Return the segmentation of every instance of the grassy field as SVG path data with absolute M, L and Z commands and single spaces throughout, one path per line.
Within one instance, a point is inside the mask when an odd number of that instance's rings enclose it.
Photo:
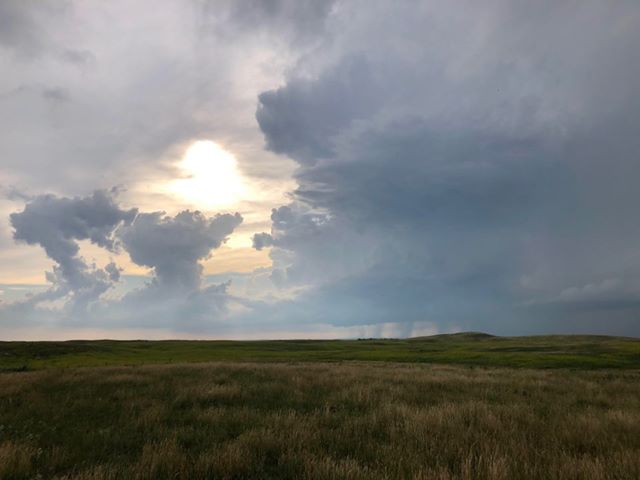
M 502 338 L 470 333 L 403 340 L 242 342 L 0 342 L 0 479 L 102 480 L 107 479 L 336 479 L 640 479 L 640 341 L 626 338 L 569 336 Z
M 5 479 L 320 479 L 640 479 L 640 372 L 634 370 L 586 371 L 511 369 L 372 362 L 288 364 L 287 363 L 225 363 L 58 369 L 0 373 L 0 478 Z
M 439 363 L 465 365 L 540 368 L 576 368 L 581 369 L 610 368 L 640 368 L 640 339 L 615 337 L 581 336 L 497 337 L 479 333 L 463 333 L 397 340 L 237 341 L 108 341 L 34 342 L 0 342 L 0 370 L 24 370 L 55 367 L 97 366 L 222 361 L 250 361 L 265 362 L 318 361 L 329 362 L 350 360 Z

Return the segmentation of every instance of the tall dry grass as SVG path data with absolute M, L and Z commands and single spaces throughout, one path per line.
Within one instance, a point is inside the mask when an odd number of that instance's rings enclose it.
M 640 371 L 588 372 L 493 369 L 400 364 L 219 364 L 60 370 L 0 374 L 0 479 L 54 478 L 75 479 L 512 479 L 640 479 Z

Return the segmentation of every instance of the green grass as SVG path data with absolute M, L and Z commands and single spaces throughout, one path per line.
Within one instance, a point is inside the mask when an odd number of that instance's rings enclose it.
M 410 479 L 418 480 L 613 479 L 640 478 L 640 339 L 594 336 L 495 337 L 477 332 L 397 340 L 299 341 L 124 341 L 0 342 L 0 480 L 55 479 L 60 480 L 197 479 L 244 480 L 262 479 L 355 480 Z
M 479 333 L 462 333 L 407 339 L 372 340 L 320 340 L 260 341 L 121 341 L 15 342 L 0 342 L 0 371 L 27 370 L 55 367 L 102 366 L 155 364 L 220 361 L 261 362 L 278 362 L 389 361 L 528 368 L 569 368 L 580 369 L 621 368 L 640 368 L 640 339 L 619 337 L 566 335 L 517 337 L 497 337 Z

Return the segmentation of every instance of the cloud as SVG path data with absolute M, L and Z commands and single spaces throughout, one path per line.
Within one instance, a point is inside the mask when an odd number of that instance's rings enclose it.
M 119 232 L 119 236 L 132 261 L 139 265 L 152 268 L 154 273 L 154 282 L 159 286 L 169 289 L 174 288 L 192 290 L 200 287 L 202 272 L 200 261 L 209 257 L 211 250 L 218 248 L 242 221 L 241 214 L 226 214 L 208 218 L 200 212 L 185 210 L 172 217 L 166 216 L 164 212 L 142 213 L 129 225 L 123 227 Z
M 234 304 L 234 297 L 228 293 L 229 282 L 192 289 L 178 288 L 165 288 L 154 281 L 144 287 L 132 290 L 120 298 L 103 301 L 95 305 L 85 322 L 85 326 L 106 327 L 116 330 L 133 326 L 145 329 L 167 329 L 175 332 L 204 333 L 216 333 L 228 328 L 230 309 Z
M 270 234 L 266 233 L 257 233 L 252 238 L 252 246 L 257 250 L 261 250 L 272 245 L 273 244 L 273 240 Z
M 48 256 L 61 265 L 67 259 L 76 255 L 79 249 L 76 240 L 87 240 L 109 250 L 113 250 L 116 244 L 115 235 L 116 227 L 123 223 L 131 223 L 135 217 L 137 209 L 121 210 L 115 203 L 111 193 L 103 190 L 99 190 L 87 197 L 58 197 L 51 194 L 38 196 L 29 201 L 22 212 L 10 214 L 10 221 L 15 230 L 14 238 L 32 245 L 39 244 L 44 248 Z
M 326 19 L 336 1 L 331 0 L 205 0 L 200 3 L 200 16 L 206 20 L 212 21 L 220 25 L 223 31 L 230 30 L 236 35 L 239 29 L 241 34 L 259 32 L 279 36 L 288 43 L 303 45 L 311 42 L 323 33 Z
M 25 186 L 32 191 L 56 191 L 62 196 L 21 198 L 43 217 L 25 213 L 21 241 L 42 246 L 57 264 L 48 275 L 53 287 L 32 297 L 26 319 L 51 314 L 46 305 L 74 297 L 87 314 L 76 317 L 110 326 L 161 324 L 168 329 L 237 331 L 292 326 L 333 325 L 336 332 L 394 323 L 394 331 L 411 334 L 413 325 L 428 325 L 439 332 L 462 327 L 506 334 L 553 331 L 605 331 L 637 334 L 640 226 L 637 218 L 640 138 L 640 59 L 637 2 L 470 2 L 300 1 L 199 1 L 131 4 L 114 0 L 99 10 L 91 4 L 68 2 L 60 11 L 73 8 L 74 28 L 43 7 L 5 1 L 0 8 L 0 45 L 10 53 L 0 58 L 5 74 L 0 81 L 0 152 L 3 184 Z M 202 261 L 239 227 L 239 215 L 210 216 L 193 211 L 156 192 L 142 191 L 176 176 L 174 166 L 191 141 L 210 138 L 237 154 L 240 170 L 268 192 L 261 180 L 292 174 L 297 186 L 279 204 L 262 203 L 259 216 L 248 201 L 242 208 L 246 231 L 262 223 L 272 206 L 270 229 L 252 237 L 255 249 L 268 249 L 274 268 L 250 274 L 244 289 L 219 278 L 213 286 L 202 280 Z M 65 205 L 92 201 L 86 191 L 129 182 L 136 184 L 126 195 L 127 205 L 162 205 L 170 214 L 156 212 L 82 228 L 65 224 L 79 213 L 55 213 Z M 88 265 L 77 249 L 83 238 L 109 250 L 123 244 L 135 263 L 152 269 L 152 282 L 117 299 L 101 293 L 118 279 L 119 267 Z
M 113 252 L 117 247 L 115 232 L 118 227 L 132 222 L 138 210 L 122 210 L 115 203 L 111 193 L 106 191 L 95 191 L 91 196 L 70 198 L 47 195 L 36 196 L 27 203 L 23 211 L 9 215 L 14 232 L 14 239 L 27 244 L 41 246 L 49 258 L 56 262 L 53 271 L 47 273 L 47 279 L 52 285 L 51 289 L 31 297 L 30 303 L 37 303 L 71 295 L 70 303 L 77 307 L 83 307 L 99 298 L 118 278 L 117 267 L 111 263 L 103 269 L 88 265 L 80 255 L 78 241 L 86 240 Z
M 333 156 L 334 152 L 330 139 L 347 127 L 355 120 L 365 116 L 375 109 L 375 93 L 371 87 L 371 73 L 368 65 L 362 57 L 355 56 L 344 59 L 336 66 L 316 79 L 294 78 L 285 87 L 261 93 L 258 98 L 256 118 L 265 136 L 268 149 L 276 153 L 284 153 L 301 163 L 312 163 L 319 159 Z
M 63 51 L 60 56 L 62 60 L 79 67 L 83 67 L 96 62 L 96 58 L 94 54 L 89 50 L 85 49 L 70 49 L 68 48 Z
M 34 3 L 26 3 L 19 0 L 6 0 L 0 3 L 0 45 L 13 50 L 20 55 L 30 57 L 38 55 L 47 45 L 46 32 L 42 25 L 48 17 L 60 14 L 64 9 L 63 2 L 46 1 Z
M 293 158 L 299 165 L 291 203 L 273 211 L 271 232 L 253 238 L 256 249 L 270 243 L 275 275 L 282 286 L 305 285 L 305 291 L 296 300 L 299 315 L 344 325 L 400 318 L 407 322 L 430 321 L 443 331 L 453 326 L 502 333 L 545 331 L 613 331 L 639 334 L 631 319 L 639 313 L 627 302 L 620 302 L 627 314 L 616 313 L 614 322 L 602 323 L 602 316 L 569 313 L 566 308 L 548 306 L 543 314 L 529 299 L 548 299 L 563 291 L 564 302 L 577 303 L 605 280 L 623 274 L 634 284 L 640 279 L 637 246 L 640 236 L 631 208 L 640 198 L 633 184 L 640 173 L 635 159 L 638 141 L 630 126 L 640 119 L 637 85 L 630 81 L 638 72 L 633 45 L 639 35 L 625 20 L 639 12 L 628 2 L 606 10 L 589 2 L 572 11 L 556 3 L 544 16 L 537 7 L 493 2 L 481 11 L 430 3 L 390 8 L 382 2 L 347 2 L 339 12 L 353 22 L 327 26 L 335 35 L 297 66 L 284 86 L 261 94 L 256 115 L 268 148 Z M 616 32 L 614 37 L 601 28 L 603 15 Z M 385 36 L 378 35 L 379 19 L 385 18 Z M 283 302 L 281 316 L 294 307 Z M 615 302 L 609 302 L 606 309 L 616 310 Z M 592 285 L 577 290 L 571 285 Z
M 55 102 L 68 102 L 71 98 L 68 92 L 63 89 L 59 88 L 44 88 L 42 92 L 42 96 L 47 100 Z
M 21 319 L 36 325 L 46 319 L 51 325 L 122 328 L 133 325 L 144 328 L 172 328 L 178 331 L 204 332 L 221 323 L 233 305 L 233 297 L 228 294 L 229 282 L 202 286 L 202 260 L 209 257 L 213 249 L 219 248 L 242 222 L 240 214 L 220 214 L 208 217 L 198 211 L 185 210 L 169 217 L 164 212 L 138 213 L 137 209 L 123 210 L 116 204 L 113 192 L 97 191 L 90 196 L 69 198 L 52 195 L 39 195 L 28 200 L 23 211 L 10 215 L 15 240 L 42 247 L 56 265 L 46 275 L 50 288 L 4 306 L 0 310 L 0 319 L 5 326 Z M 87 240 L 111 252 L 124 249 L 135 263 L 152 269 L 153 276 L 150 282 L 119 297 L 106 298 L 102 295 L 120 280 L 122 269 L 112 261 L 102 268 L 88 264 L 80 254 L 78 241 Z
M 0 39 L 2 39 L 2 43 L 11 45 L 18 43 L 18 39 L 23 36 L 29 36 L 33 34 L 28 13 L 25 9 L 20 8 L 21 1 L 3 1 L 0 12 L 3 14 L 0 16 L 3 20 L 3 27 L 0 31 L 2 32 Z M 32 39 L 29 43 L 33 42 Z

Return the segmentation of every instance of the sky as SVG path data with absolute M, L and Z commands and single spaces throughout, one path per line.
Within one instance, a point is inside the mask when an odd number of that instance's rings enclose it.
M 635 0 L 448 1 L 308 0 L 154 0 L 97 2 L 90 0 L 1 0 L 0 15 L 0 341 L 87 338 L 321 338 L 404 337 L 471 330 L 503 335 L 578 333 L 640 336 L 640 4 Z

